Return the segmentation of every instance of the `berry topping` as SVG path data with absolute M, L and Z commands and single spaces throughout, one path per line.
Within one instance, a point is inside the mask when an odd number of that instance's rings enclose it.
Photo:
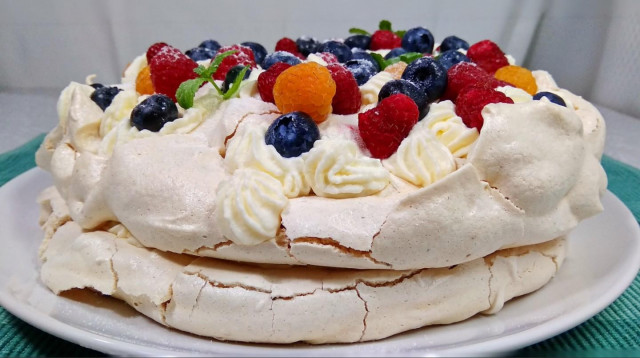
M 113 98 L 122 90 L 116 87 L 105 87 L 103 86 L 93 91 L 90 97 L 92 101 L 96 103 L 103 111 L 111 104 L 113 99 Z
M 352 54 L 351 50 L 348 46 L 341 42 L 331 40 L 325 42 L 318 47 L 318 52 L 328 52 L 334 54 L 338 58 L 339 62 L 344 63 L 352 58 Z
M 147 65 L 139 72 L 136 78 L 136 91 L 141 95 L 149 95 L 155 93 L 155 89 L 152 82 L 150 72 L 150 67 L 151 66 Z
M 239 45 L 221 47 L 218 52 L 220 54 L 229 51 L 236 51 L 236 52 L 224 58 L 213 76 L 214 80 L 224 80 L 228 71 L 233 67 L 239 65 L 249 66 L 251 68 L 255 68 L 256 64 L 253 52 L 250 47 Z
M 330 72 L 324 67 L 314 62 L 309 62 L 296 65 L 282 72 L 277 78 L 273 90 L 273 94 L 276 106 L 283 113 L 298 111 L 304 112 L 311 116 L 316 123 L 322 123 L 332 111 L 332 101 L 336 91 L 336 85 L 331 76 Z
M 447 70 L 436 60 L 429 57 L 422 57 L 409 64 L 402 74 L 402 79 L 408 80 L 421 86 L 426 91 L 427 99 L 429 103 L 433 102 L 442 96 L 447 86 Z
M 410 29 L 406 32 L 402 38 L 401 44 L 404 49 L 408 52 L 413 52 L 426 53 L 431 54 L 433 50 L 434 42 L 434 37 L 430 31 L 422 27 L 418 27 Z
M 288 52 L 301 59 L 304 59 L 304 57 L 299 51 L 296 42 L 289 38 L 285 37 L 277 41 L 275 48 L 275 51 L 283 51 Z
M 303 56 L 307 56 L 311 53 L 318 52 L 318 48 L 320 44 L 316 39 L 310 37 L 304 36 L 297 39 L 296 42 L 297 49 Z
M 382 49 L 391 49 L 402 46 L 401 39 L 398 35 L 389 30 L 377 30 L 371 37 L 370 49 L 374 51 Z
M 176 102 L 176 92 L 181 83 L 190 79 L 196 78 L 197 74 L 193 70 L 198 67 L 197 63 L 173 47 L 167 46 L 161 49 L 151 60 L 150 67 L 151 78 L 155 92 L 166 95 Z
M 336 91 L 332 103 L 333 113 L 340 114 L 350 114 L 357 113 L 361 105 L 361 96 L 358 85 L 352 73 L 340 64 L 331 64 L 326 67 L 330 72 L 332 78 L 336 84 Z
M 265 47 L 258 43 L 254 42 L 242 42 L 241 45 L 244 46 L 248 47 L 253 51 L 254 57 L 256 64 L 260 64 L 263 61 L 267 54 L 267 49 L 266 51 Z
M 395 152 L 403 140 L 409 133 L 418 120 L 419 112 L 415 102 L 410 98 L 403 94 L 395 94 L 382 100 L 376 107 L 358 115 L 358 125 L 361 137 L 366 146 L 374 158 L 383 159 L 387 158 Z
M 217 51 L 222 47 L 219 42 L 215 40 L 210 39 L 202 42 L 202 43 L 197 47 L 206 48 L 215 52 L 219 52 Z
M 353 59 L 346 62 L 345 66 L 353 75 L 359 87 L 364 84 L 372 77 L 378 72 L 378 67 L 368 60 L 362 59 Z
M 470 62 L 460 62 L 450 68 L 447 72 L 448 81 L 447 82 L 447 87 L 442 99 L 446 99 L 454 101 L 462 89 L 467 86 L 491 81 L 495 79 L 481 68 L 475 64 Z
M 484 40 L 470 46 L 467 52 L 467 57 L 468 57 L 479 66 L 492 75 L 500 68 L 509 65 L 508 61 L 503 51 L 493 42 L 489 40 Z
M 401 79 L 403 73 L 407 66 L 408 66 L 406 62 L 400 61 L 385 67 L 384 72 L 388 72 L 392 75 L 394 79 Z
M 397 80 L 393 80 L 386 83 L 381 89 L 378 95 L 378 102 L 379 102 L 388 97 L 395 94 L 403 94 L 411 98 L 417 106 L 420 113 L 419 118 L 423 118 L 428 112 L 428 99 L 425 90 L 418 85 L 412 82 L 402 79 Z
M 92 88 L 96 89 L 104 87 L 104 85 L 100 83 L 94 83 L 89 86 L 94 87 Z
M 401 47 L 397 47 L 388 52 L 387 55 L 384 56 L 385 61 L 386 60 L 397 57 L 408 52 L 407 50 Z
M 226 73 L 225 79 L 221 87 L 223 92 L 227 92 L 236 79 L 236 78 L 242 71 L 245 67 L 244 65 L 238 65 L 233 67 Z M 248 78 L 251 72 L 250 68 L 244 73 L 243 80 Z
M 319 57 L 328 64 L 335 64 L 340 63 L 336 55 L 333 54 L 328 52 L 318 52 L 313 55 L 315 55 Z
M 469 43 L 466 41 L 456 36 L 451 35 L 445 38 L 440 45 L 440 51 L 443 52 L 451 50 L 463 49 L 465 50 L 469 49 Z
M 185 54 L 194 61 L 202 61 L 209 60 L 212 58 L 216 55 L 216 51 L 214 51 L 210 49 L 202 47 L 196 47 L 186 51 Z
M 170 122 L 178 118 L 178 110 L 176 104 L 167 96 L 160 94 L 154 94 L 141 102 L 132 110 L 130 120 L 131 126 L 135 127 L 139 130 L 143 130 L 145 129 L 153 132 L 157 132 L 163 127 L 165 123 Z
M 438 56 L 437 55 L 437 60 L 444 66 L 447 71 L 453 66 L 461 62 L 472 62 L 467 56 L 456 50 L 448 50 L 443 52 Z
M 281 62 L 286 63 L 290 65 L 296 65 L 302 62 L 300 59 L 294 55 L 288 52 L 284 51 L 277 51 L 267 55 L 261 64 L 262 68 L 266 70 L 276 63 Z
M 284 62 L 278 62 L 273 65 L 267 70 L 261 73 L 258 77 L 257 84 L 258 90 L 263 101 L 272 103 L 276 104 L 273 95 L 273 88 L 275 84 L 277 77 L 285 70 L 293 66 Z
M 544 91 L 543 92 L 539 92 L 537 93 L 533 96 L 533 100 L 542 100 L 542 98 L 544 98 L 548 100 L 552 103 L 553 103 L 566 107 L 566 103 L 563 99 L 563 98 L 553 93 Z
M 311 117 L 303 112 L 296 111 L 282 115 L 275 119 L 273 123 L 270 125 L 265 134 L 265 143 L 268 145 L 273 145 L 278 153 L 285 158 L 297 157 L 313 148 L 315 141 L 319 139 L 320 135 L 318 127 Z
M 513 65 L 509 65 L 500 68 L 495 72 L 494 77 L 499 80 L 504 81 L 510 84 L 523 90 L 532 95 L 536 94 L 537 90 L 537 85 L 535 79 L 532 74 L 528 69 L 518 66 Z
M 362 49 L 364 50 L 369 49 L 371 41 L 371 37 L 368 35 L 361 34 L 358 34 L 350 36 L 349 37 L 345 39 L 344 44 L 353 49 L 356 48 Z
M 163 48 L 166 47 L 171 47 L 171 46 L 163 42 L 159 42 L 151 45 L 148 49 L 146 53 L 147 63 L 150 63 L 152 58 Z
M 481 114 L 482 109 L 488 104 L 493 103 L 513 103 L 513 100 L 501 92 L 482 86 L 476 86 L 472 85 L 464 88 L 460 91 L 455 103 L 455 111 L 457 115 L 461 117 L 466 126 L 470 128 L 475 127 L 479 132 L 482 128 L 484 120 Z
M 376 60 L 367 51 L 356 48 L 352 49 L 352 60 L 359 59 L 361 59 L 369 61 L 373 64 L 376 69 L 376 73 L 380 71 L 380 67 Z

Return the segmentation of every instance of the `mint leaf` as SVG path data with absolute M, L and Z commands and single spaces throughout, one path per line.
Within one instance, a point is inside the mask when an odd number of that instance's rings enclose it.
M 404 62 L 408 64 L 424 56 L 420 53 L 414 52 L 408 52 L 399 56 L 399 59 Z
M 349 33 L 353 34 L 364 35 L 370 35 L 370 33 L 365 30 L 357 28 L 350 28 L 349 31 Z
M 394 32 L 398 37 L 403 38 L 403 37 L 407 31 L 405 30 L 399 30 Z
M 192 71 L 194 72 L 200 76 L 207 71 L 207 67 L 206 67 L 202 65 L 197 65 L 199 66 Z
M 203 83 L 207 81 L 206 79 L 202 78 L 195 78 L 182 82 L 178 88 L 176 92 L 176 98 L 180 106 L 185 109 L 192 108 L 195 94 Z
M 239 91 L 240 85 L 243 80 L 246 73 L 249 69 L 250 68 L 246 65 L 236 77 L 234 81 L 227 91 L 223 96 L 224 100 L 228 99 L 232 97 Z
M 374 52 L 370 53 L 370 54 L 378 64 L 381 70 L 383 70 L 387 65 L 387 63 L 385 59 L 379 54 Z
M 381 20 L 379 24 L 379 29 L 382 30 L 386 30 L 391 31 L 391 22 L 387 20 Z

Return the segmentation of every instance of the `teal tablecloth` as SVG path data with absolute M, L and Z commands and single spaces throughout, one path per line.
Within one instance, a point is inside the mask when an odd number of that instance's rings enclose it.
M 621 357 L 640 356 L 640 276 L 637 276 L 631 285 L 619 298 L 603 311 L 587 321 L 571 330 L 549 339 L 522 349 L 515 353 L 518 356 L 578 356 L 599 357 L 604 356 Z M 103 356 L 103 354 L 57 338 L 25 323 L 0 307 L 0 356 Z M 640 221 L 640 170 L 605 156 L 602 162 L 607 173 L 609 182 L 608 189 L 621 199 L 632 212 L 636 219 Z M 21 147 L 0 155 L 0 186 L 20 174 L 35 166 L 34 154 L 43 138 L 42 134 Z

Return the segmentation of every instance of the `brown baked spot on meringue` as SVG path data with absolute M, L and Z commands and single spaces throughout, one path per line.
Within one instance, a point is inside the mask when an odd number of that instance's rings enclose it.
M 297 243 L 305 243 L 317 245 L 330 246 L 350 256 L 355 257 L 365 258 L 375 263 L 390 267 L 392 266 L 385 262 L 380 261 L 376 259 L 371 256 L 371 251 L 364 251 L 358 250 L 341 245 L 339 242 L 331 238 L 304 237 L 300 238 L 297 238 L 291 241 L 294 245 Z

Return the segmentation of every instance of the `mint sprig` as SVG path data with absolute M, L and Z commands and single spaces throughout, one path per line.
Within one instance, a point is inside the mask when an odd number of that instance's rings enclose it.
M 353 27 L 355 28 L 349 28 L 349 33 L 353 34 L 362 35 L 366 35 L 370 36 L 370 33 L 365 30 L 358 28 Z
M 420 53 L 414 52 L 408 52 L 403 54 L 399 56 L 388 59 L 384 59 L 384 57 L 377 53 L 374 52 L 370 54 L 378 64 L 382 70 L 389 66 L 393 64 L 401 61 L 409 64 L 414 61 L 424 56 Z
M 225 92 L 217 85 L 212 77 L 224 59 L 237 51 L 234 50 L 230 50 L 217 55 L 211 64 L 207 67 L 200 65 L 193 70 L 199 76 L 196 78 L 188 80 L 181 83 L 176 92 L 176 98 L 180 106 L 185 109 L 191 108 L 193 106 L 195 94 L 202 85 L 207 82 L 211 83 L 216 90 L 222 97 L 225 100 L 234 96 L 238 91 L 245 74 L 248 70 L 247 66 L 240 72 L 229 89 Z

